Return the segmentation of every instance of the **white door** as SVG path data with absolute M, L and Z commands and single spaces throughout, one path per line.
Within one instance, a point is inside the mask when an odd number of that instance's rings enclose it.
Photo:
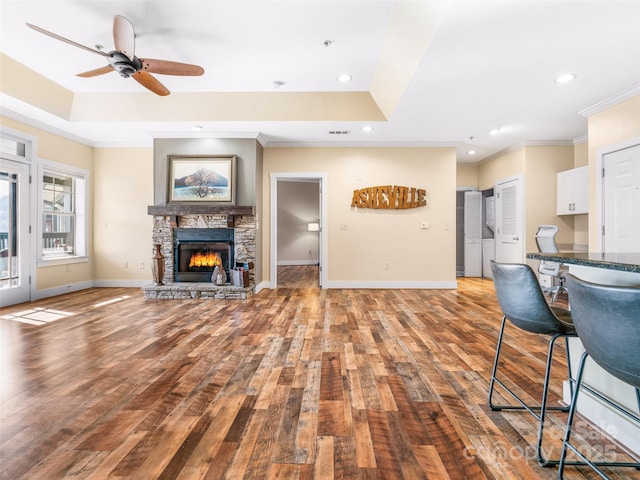
M 0 157 L 0 306 L 12 305 L 30 300 L 30 257 L 29 248 L 30 244 L 29 233 L 29 165 Z
M 464 259 L 465 277 L 482 277 L 482 193 L 478 191 L 466 191 L 464 194 Z
M 631 147 L 606 154 L 603 157 L 604 176 L 603 181 L 603 251 L 608 252 L 640 252 L 640 144 Z
M 498 181 L 494 190 L 495 194 L 496 222 L 495 237 L 496 261 L 506 263 L 522 263 L 524 259 L 522 227 L 523 203 L 522 185 L 521 176 L 517 177 Z

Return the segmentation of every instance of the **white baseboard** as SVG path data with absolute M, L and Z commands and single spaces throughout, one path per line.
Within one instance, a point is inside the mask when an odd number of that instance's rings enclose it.
M 457 281 L 423 281 L 415 282 L 399 281 L 395 282 L 383 281 L 328 281 L 322 287 L 334 289 L 457 289 Z
M 134 288 L 141 288 L 146 285 L 153 283 L 149 280 L 143 280 L 137 279 L 139 280 L 94 280 L 94 287 L 104 287 L 111 288 L 115 287 Z
M 78 291 L 93 287 L 95 286 L 93 281 L 85 281 L 76 283 L 63 285 L 51 288 L 32 291 L 31 297 L 32 301 L 51 297 L 64 294 Z
M 259 282 L 261 283 L 255 285 L 254 290 L 255 295 L 263 289 L 272 289 L 271 283 L 269 282 Z
M 416 282 L 372 282 L 350 281 L 328 281 L 321 287 L 331 289 L 457 289 L 457 281 Z M 263 282 L 260 289 L 264 288 L 273 289 L 272 282 Z

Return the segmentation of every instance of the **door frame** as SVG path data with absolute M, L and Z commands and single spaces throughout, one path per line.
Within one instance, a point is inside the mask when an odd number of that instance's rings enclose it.
M 29 204 L 27 208 L 28 216 L 21 224 L 23 231 L 19 232 L 22 235 L 28 235 L 28 271 L 24 273 L 28 278 L 28 289 L 29 298 L 25 301 L 33 301 L 36 297 L 37 269 L 35 260 L 37 251 L 37 233 L 39 230 L 34 226 L 37 218 L 37 184 L 36 177 L 38 169 L 38 160 L 36 155 L 37 147 L 37 137 L 25 133 L 5 126 L 0 126 L 0 133 L 3 138 L 11 139 L 24 144 L 25 148 L 24 157 L 5 154 L 2 156 L 7 160 L 23 164 L 27 166 L 30 178 L 28 182 L 28 200 Z
M 303 181 L 317 180 L 320 185 L 320 194 L 319 205 L 320 219 L 319 246 L 318 250 L 319 254 L 319 284 L 321 288 L 326 288 L 327 282 L 327 261 L 328 257 L 327 238 L 327 213 L 328 209 L 327 198 L 327 187 L 328 173 L 303 172 L 299 173 L 288 172 L 284 173 L 272 173 L 270 175 L 270 269 L 270 288 L 273 289 L 277 288 L 277 224 L 278 197 L 277 192 L 278 181 L 294 181 L 298 180 Z
M 595 202 L 595 221 L 597 229 L 596 243 L 595 248 L 590 248 L 590 250 L 599 252 L 603 251 L 604 241 L 603 229 L 604 225 L 604 197 L 606 193 L 604 190 L 604 179 L 602 175 L 602 171 L 604 167 L 604 157 L 608 154 L 638 145 L 640 145 L 640 135 L 618 143 L 608 145 L 599 149 L 596 160 L 596 175 L 599 180 L 596 180 L 596 187 L 595 191 L 596 197 Z M 589 208 L 590 218 L 591 216 L 591 209 Z M 590 205 L 594 204 L 590 201 Z

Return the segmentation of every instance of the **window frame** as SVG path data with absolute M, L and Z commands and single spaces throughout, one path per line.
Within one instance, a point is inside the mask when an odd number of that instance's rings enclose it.
M 38 217 L 36 230 L 37 234 L 37 266 L 52 266 L 88 262 L 88 243 L 89 233 L 88 208 L 89 171 L 85 169 L 41 158 L 37 170 L 37 181 L 36 185 L 37 193 Z M 45 258 L 43 254 L 44 244 L 44 236 L 43 227 L 45 215 L 49 215 L 53 212 L 44 209 L 44 176 L 67 176 L 73 178 L 75 197 L 73 203 L 75 237 L 73 254 L 50 258 Z

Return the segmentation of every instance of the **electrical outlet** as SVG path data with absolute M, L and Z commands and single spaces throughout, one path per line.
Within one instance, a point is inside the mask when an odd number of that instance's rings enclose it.
M 123 268 L 126 269 L 130 268 L 128 266 L 128 262 L 125 261 L 123 264 Z
M 391 269 L 391 265 L 390 263 L 386 263 L 384 267 L 385 270 L 389 270 Z
M 139 264 L 139 268 L 142 269 L 146 268 L 145 267 L 145 262 L 140 262 Z
M 309 256 L 310 255 L 312 254 L 312 250 L 310 248 L 308 251 Z
M 339 229 L 342 230 L 347 230 L 347 224 L 345 223 L 340 223 L 339 225 Z

